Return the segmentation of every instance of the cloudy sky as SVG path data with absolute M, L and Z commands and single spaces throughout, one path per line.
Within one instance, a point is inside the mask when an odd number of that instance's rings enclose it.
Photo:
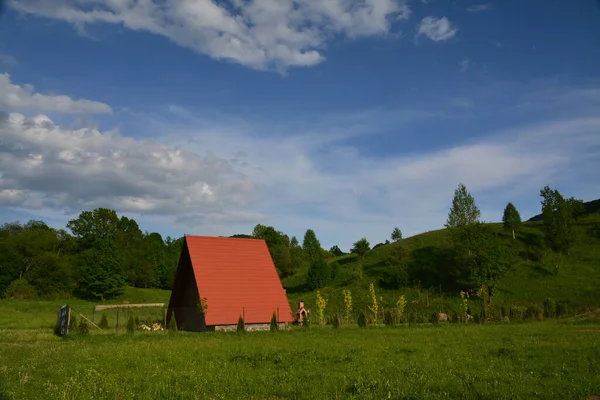
M 189 234 L 224 235 L 249 232 L 259 222 L 300 237 L 308 227 L 314 229 L 325 247 L 337 244 L 344 249 L 363 236 L 374 244 L 385 240 L 396 225 L 408 236 L 443 227 L 455 188 L 462 181 L 473 194 L 485 221 L 499 221 L 506 202 L 513 201 L 525 219 L 540 211 L 539 190 L 548 183 L 566 195 L 589 200 L 600 198 L 600 5 L 597 1 L 507 0 L 277 0 L 7 0 L 0 22 L 0 221 L 37 219 L 61 228 L 81 211 L 106 206 L 137 219 L 143 229 L 173 236 Z

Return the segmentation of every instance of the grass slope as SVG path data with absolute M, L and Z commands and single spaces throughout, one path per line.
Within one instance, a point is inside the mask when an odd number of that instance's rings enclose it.
M 540 222 L 527 222 L 516 233 L 516 240 L 498 223 L 489 224 L 500 236 L 506 245 L 514 249 L 517 255 L 514 267 L 499 283 L 494 303 L 499 306 L 541 304 L 545 298 L 550 297 L 557 301 L 566 302 L 574 309 L 593 309 L 600 306 L 600 264 L 600 215 L 589 215 L 576 224 L 574 231 L 577 241 L 568 255 L 557 260 L 543 249 L 543 235 Z M 355 278 L 360 261 L 356 255 L 347 255 L 329 260 L 340 264 L 339 277 L 327 287 L 321 290 L 322 295 L 329 300 L 329 308 L 340 313 L 343 308 L 342 288 L 351 289 L 355 309 L 366 309 L 371 302 L 368 292 L 368 286 L 371 282 L 375 284 L 377 296 L 381 296 L 384 307 L 393 305 L 400 294 L 405 294 L 408 300 L 420 299 L 430 303 L 430 308 L 445 311 L 455 310 L 458 306 L 458 290 L 450 288 L 416 288 L 409 282 L 409 287 L 398 290 L 386 290 L 385 277 L 391 268 L 387 261 L 394 243 L 378 247 L 367 254 L 364 263 L 365 278 L 361 281 Z M 431 274 L 443 274 L 444 256 L 443 248 L 447 239 L 447 230 L 435 230 L 404 239 L 402 243 L 411 250 L 411 264 Z M 293 309 L 301 298 L 310 307 L 315 308 L 315 293 L 308 290 L 305 284 L 307 270 L 302 270 L 297 274 L 282 280 Z M 557 262 L 559 266 L 558 274 L 554 275 L 554 267 Z

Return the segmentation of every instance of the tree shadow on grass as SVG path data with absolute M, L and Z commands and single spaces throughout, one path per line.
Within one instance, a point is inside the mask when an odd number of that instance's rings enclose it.
M 286 287 L 285 289 L 287 294 L 293 294 L 310 292 L 311 291 L 306 282 L 295 286 Z

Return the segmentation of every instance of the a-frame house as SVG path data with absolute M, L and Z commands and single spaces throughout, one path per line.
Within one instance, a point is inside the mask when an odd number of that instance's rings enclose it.
M 243 317 L 247 330 L 268 328 L 274 312 L 280 325 L 294 321 L 293 314 L 265 241 L 257 239 L 246 239 L 185 235 L 184 241 L 168 308 L 166 324 L 174 317 L 179 330 L 198 331 L 235 329 L 239 316 Z M 207 305 L 206 310 L 202 312 L 201 303 Z

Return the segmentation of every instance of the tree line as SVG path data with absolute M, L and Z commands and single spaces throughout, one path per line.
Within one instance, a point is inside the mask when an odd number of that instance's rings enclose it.
M 119 218 L 115 210 L 98 208 L 92 211 L 84 211 L 76 218 L 68 222 L 65 229 L 54 229 L 42 221 L 32 220 L 24 224 L 17 222 L 6 223 L 0 227 L 0 296 L 21 298 L 37 296 L 58 297 L 77 297 L 102 300 L 121 295 L 126 285 L 137 287 L 171 289 L 184 237 L 163 239 L 159 233 L 142 232 L 135 220 L 123 216 Z M 427 285 L 454 285 L 453 288 L 479 288 L 493 293 L 495 282 L 508 271 L 514 259 L 511 249 L 499 242 L 497 234 L 479 220 L 480 212 L 473 197 L 462 183 L 454 193 L 452 204 L 445 226 L 450 232 L 448 243 L 433 254 L 435 267 L 431 268 L 421 262 L 417 254 L 403 245 L 402 232 L 397 226 L 390 235 L 393 242 L 387 263 L 389 268 L 382 284 L 395 288 L 407 285 L 411 281 L 420 281 Z M 238 234 L 231 237 L 264 239 L 279 275 L 283 279 L 306 270 L 306 287 L 312 290 L 324 287 L 334 281 L 339 273 L 340 265 L 327 259 L 346 254 L 336 245 L 325 251 L 312 228 L 307 229 L 301 243 L 295 236 L 291 237 L 271 226 L 257 224 L 250 235 Z M 555 254 L 567 254 L 573 242 L 571 225 L 585 214 L 584 202 L 573 198 L 567 199 L 547 186 L 541 190 L 544 234 L 546 247 Z M 365 256 L 372 250 L 390 242 L 380 243 L 371 248 L 367 239 L 363 237 L 355 242 L 350 250 L 359 260 L 356 279 L 363 280 Z M 511 232 L 513 240 L 522 223 L 518 210 L 512 203 L 507 203 L 502 220 L 505 228 Z

